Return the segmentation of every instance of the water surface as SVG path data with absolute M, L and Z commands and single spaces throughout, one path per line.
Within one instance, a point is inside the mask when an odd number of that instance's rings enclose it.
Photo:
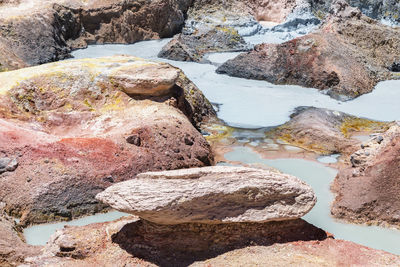
M 76 226 L 82 226 L 94 223 L 97 223 L 111 221 L 118 219 L 129 214 L 117 211 L 111 211 L 107 213 L 101 213 L 91 216 L 81 218 L 67 222 L 62 222 L 45 224 L 35 225 L 24 229 L 23 233 L 27 243 L 31 245 L 45 245 L 48 240 L 49 240 L 51 235 L 55 233 L 57 230 L 62 229 L 65 225 Z

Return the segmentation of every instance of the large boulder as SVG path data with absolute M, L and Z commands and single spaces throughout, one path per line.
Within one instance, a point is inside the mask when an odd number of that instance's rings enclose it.
M 246 44 L 244 40 L 235 29 L 227 27 L 216 27 L 211 29 L 205 28 L 192 34 L 178 34 L 167 44 L 163 48 L 158 55 L 159 57 L 173 60 L 184 61 L 192 61 L 199 62 L 203 60 L 204 54 L 214 52 L 235 52 L 249 50 L 250 46 Z
M 276 243 L 305 240 L 324 240 L 327 236 L 326 232 L 309 224 L 301 219 L 278 222 L 256 223 L 208 224 L 199 224 L 193 223 L 173 225 L 160 225 L 143 220 L 136 217 L 131 217 L 112 222 L 88 225 L 80 227 L 74 226 L 65 228 L 58 231 L 53 235 L 44 248 L 41 256 L 28 258 L 26 264 L 33 267 L 52 266 L 177 266 L 187 266 L 193 262 L 206 260 L 232 250 L 246 247 L 252 245 L 269 246 Z
M 213 167 L 197 168 L 163 172 L 152 172 L 139 174 L 136 179 L 113 185 L 95 197 L 117 210 L 134 214 L 142 218 L 159 224 L 200 223 L 260 222 L 290 220 L 300 218 L 310 211 L 317 201 L 312 189 L 303 182 L 293 176 L 271 171 L 250 168 L 217 166 Z
M 400 51 L 400 29 L 386 26 L 361 14 L 359 10 L 351 7 L 342 1 L 338 1 L 331 7 L 331 14 L 320 29 L 314 33 L 280 44 L 263 44 L 256 46 L 253 51 L 241 54 L 235 58 L 228 61 L 217 69 L 217 73 L 223 73 L 233 76 L 267 81 L 276 84 L 293 84 L 325 90 L 333 97 L 353 98 L 372 91 L 378 82 L 389 79 L 398 79 L 400 76 L 393 72 L 392 65 L 398 61 L 398 51 Z
M 19 1 L 11 1 L 9 5 L 0 6 L 0 71 L 35 65 L 67 58 L 71 49 L 84 47 L 88 44 L 119 43 L 132 43 L 143 40 L 170 37 L 180 31 L 184 23 L 186 13 L 192 1 L 180 0 L 158 0 L 154 1 L 142 0 L 131 0 L 127 1 L 119 0 L 99 1 L 93 0 L 87 1 L 75 0 L 71 1 L 61 0 L 38 1 L 23 0 Z
M 332 207 L 332 214 L 336 217 L 358 223 L 379 224 L 387 224 L 400 227 L 400 125 L 393 125 L 385 134 L 375 137 L 369 142 L 363 144 L 362 148 L 351 156 L 348 167 L 341 169 L 335 180 L 333 188 L 337 195 Z
M 278 127 L 266 132 L 267 136 L 280 139 L 295 146 L 299 147 L 322 154 L 330 154 L 339 153 L 349 155 L 358 150 L 359 146 L 362 142 L 351 136 L 361 134 L 383 133 L 390 127 L 391 123 L 376 121 L 357 117 L 341 112 L 327 109 L 311 107 L 298 107 L 290 117 L 290 121 Z
M 36 223 L 62 219 L 68 219 L 102 210 L 106 207 L 95 200 L 95 195 L 114 183 L 130 179 L 140 172 L 206 166 L 212 164 L 213 160 L 209 145 L 196 128 L 202 121 L 215 114 L 211 106 L 198 89 L 186 77 L 182 71 L 167 64 L 142 60 L 134 57 L 117 56 L 107 58 L 74 60 L 48 64 L 0 74 L 0 161 L 1 167 L 0 200 L 6 203 L 6 211 L 22 218 L 22 223 Z

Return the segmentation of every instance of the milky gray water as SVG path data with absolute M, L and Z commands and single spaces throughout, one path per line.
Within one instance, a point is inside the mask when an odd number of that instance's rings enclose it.
M 219 104 L 218 116 L 229 125 L 248 128 L 256 128 L 280 125 L 286 122 L 294 109 L 299 106 L 311 106 L 332 109 L 363 117 L 384 121 L 400 120 L 400 81 L 388 81 L 380 83 L 372 93 L 364 95 L 354 100 L 346 102 L 341 102 L 331 98 L 315 89 L 294 86 L 274 85 L 264 81 L 258 81 L 229 77 L 225 75 L 215 74 L 216 66 L 235 56 L 239 53 L 226 53 L 210 54 L 205 57 L 214 64 L 201 64 L 189 62 L 179 62 L 161 59 L 157 58 L 157 54 L 170 39 L 159 40 L 141 42 L 131 45 L 110 45 L 90 46 L 86 49 L 73 52 L 74 58 L 90 58 L 120 54 L 131 55 L 153 60 L 167 62 L 182 69 L 186 74 L 203 92 L 208 99 L 213 103 Z M 321 228 L 334 234 L 336 238 L 348 240 L 375 248 L 385 250 L 393 253 L 400 254 L 400 231 L 378 227 L 369 227 L 338 222 L 330 216 L 330 207 L 333 197 L 329 187 L 337 171 L 317 162 L 313 162 L 299 159 L 285 159 L 269 160 L 263 159 L 249 148 L 241 147 L 225 155 L 228 160 L 240 161 L 244 163 L 262 163 L 276 168 L 284 172 L 297 176 L 312 186 L 318 198 L 317 204 L 310 213 L 304 217 L 307 221 Z M 34 226 L 26 229 L 24 233 L 28 243 L 33 244 L 44 244 L 55 230 L 63 227 L 64 223 L 58 223 Z M 114 219 L 124 215 L 120 213 L 112 213 L 108 215 L 101 214 L 73 221 L 67 224 L 80 225 Z M 284 41 L 287 36 L 283 33 L 250 37 L 246 40 L 254 43 L 269 41 L 275 43 Z M 320 157 L 319 161 L 323 163 L 335 163 L 337 155 L 330 157 Z
M 254 128 L 279 125 L 285 123 L 294 109 L 299 106 L 311 106 L 331 109 L 349 113 L 356 116 L 385 121 L 400 120 L 400 81 L 387 81 L 379 83 L 372 93 L 366 94 L 351 101 L 343 102 L 333 99 L 315 89 L 286 85 L 276 85 L 263 81 L 259 81 L 230 77 L 226 75 L 221 75 L 214 73 L 217 67 L 211 64 L 201 64 L 189 62 L 178 62 L 157 58 L 157 54 L 170 39 L 140 42 L 132 45 L 111 45 L 91 46 L 87 49 L 72 52 L 75 58 L 87 58 L 125 54 L 154 60 L 167 62 L 182 69 L 185 73 L 202 91 L 211 102 L 220 104 L 220 110 L 218 116 L 229 125 L 241 127 Z M 216 63 L 221 63 L 230 58 L 234 57 L 237 53 L 220 53 L 207 56 Z
M 36 225 L 24 229 L 24 235 L 27 243 L 33 245 L 45 245 L 50 238 L 50 236 L 56 232 L 56 230 L 61 229 L 66 225 L 73 226 L 81 226 L 96 223 L 111 221 L 118 219 L 129 214 L 117 211 L 111 211 L 107 213 L 101 213 L 94 215 L 81 218 L 67 222 L 61 222 L 44 224 Z

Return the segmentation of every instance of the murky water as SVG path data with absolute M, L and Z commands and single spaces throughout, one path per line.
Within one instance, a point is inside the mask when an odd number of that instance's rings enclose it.
M 251 164 L 258 163 L 273 167 L 281 171 L 295 176 L 303 180 L 313 188 L 317 197 L 317 204 L 307 215 L 303 217 L 306 221 L 331 233 L 338 239 L 343 239 L 364 245 L 373 248 L 383 250 L 400 255 L 400 231 L 398 230 L 379 227 L 350 224 L 340 222 L 334 219 L 330 214 L 330 205 L 335 197 L 330 190 L 330 185 L 337 174 L 337 170 L 327 167 L 320 163 L 301 159 L 275 159 L 277 160 L 264 159 L 258 154 L 248 147 L 237 147 L 231 152 L 224 155 L 226 159 L 232 161 L 239 161 L 246 164 Z
M 66 225 L 75 226 L 81 226 L 96 223 L 111 221 L 118 219 L 129 214 L 116 211 L 111 211 L 107 213 L 101 213 L 91 216 L 81 218 L 67 222 L 52 223 L 46 224 L 36 225 L 26 228 L 23 233 L 27 243 L 33 245 L 45 245 L 50 238 L 50 236 L 56 232 L 56 230 L 61 229 Z

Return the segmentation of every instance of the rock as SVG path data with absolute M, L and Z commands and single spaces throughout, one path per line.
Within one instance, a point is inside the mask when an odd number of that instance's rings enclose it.
M 188 12 L 188 17 L 182 32 L 186 34 L 192 34 L 205 27 L 224 27 L 233 28 L 238 31 L 239 35 L 244 36 L 250 36 L 263 31 L 263 28 L 259 22 L 264 22 L 283 23 L 288 16 L 298 4 L 299 0 L 279 0 L 275 1 L 261 0 L 252 0 L 248 1 L 238 0 L 231 0 L 227 1 L 221 0 L 216 0 L 212 1 L 208 0 L 196 0 L 190 8 Z
M 282 244 L 275 244 L 271 246 L 253 246 L 228 252 L 215 258 L 200 262 L 196 262 L 190 267 L 202 267 L 211 266 L 215 267 L 226 266 L 241 266 L 245 267 L 250 266 L 345 266 L 396 266 L 400 264 L 400 257 L 386 252 L 365 247 L 348 241 L 329 239 L 321 241 L 294 242 Z
M 262 44 L 255 47 L 253 51 L 241 54 L 235 58 L 228 61 L 217 69 L 217 73 L 224 73 L 232 76 L 266 81 L 276 84 L 292 84 L 324 90 L 335 98 L 353 98 L 372 91 L 376 84 L 380 81 L 400 78 L 389 70 L 397 56 L 400 49 L 400 29 L 386 26 L 361 14 L 359 11 L 346 5 L 338 6 L 332 6 L 332 13 L 319 30 L 311 34 L 280 44 Z
M 12 159 L 5 157 L 4 158 L 0 158 L 0 174 L 4 173 L 5 172 L 10 172 L 15 171 L 18 166 L 18 162 L 17 159 Z
M 195 85 L 189 81 L 182 71 L 167 64 L 147 61 L 133 57 L 117 56 L 104 58 L 75 60 L 43 65 L 0 74 L 0 157 L 18 158 L 18 167 L 12 172 L 8 171 L 0 175 L 0 201 L 7 203 L 5 209 L 9 213 L 22 218 L 21 224 L 37 223 L 74 218 L 103 210 L 106 206 L 95 200 L 94 196 L 112 184 L 133 178 L 140 172 L 207 166 L 212 164 L 213 158 L 209 145 L 196 128 L 204 121 L 215 116 L 212 107 Z M 176 103 L 177 108 L 168 104 L 171 97 Z M 190 145 L 186 144 L 185 139 L 192 141 Z
M 398 15 L 400 11 L 400 3 L 395 0 L 346 0 L 347 3 L 354 7 L 358 8 L 367 16 L 377 20 L 381 20 L 386 21 L 397 24 L 400 23 L 400 18 Z M 318 0 L 309 0 L 312 6 L 315 13 L 322 17 L 329 12 L 333 0 L 320 1 Z
M 391 225 L 396 227 L 400 227 L 400 186 L 399 182 L 400 172 L 400 125 L 394 125 L 384 134 L 382 139 L 378 136 L 372 139 L 360 150 L 354 153 L 351 158 L 351 165 L 340 170 L 335 180 L 333 188 L 336 195 L 335 201 L 332 207 L 332 213 L 335 217 L 357 223 L 361 223 Z
M 39 255 L 41 247 L 36 247 L 28 245 L 23 240 L 21 231 L 17 227 L 13 219 L 5 214 L 1 209 L 0 212 L 0 266 L 16 266 L 23 262 L 25 257 Z
M 92 0 L 88 1 L 74 0 L 70 1 L 60 0 L 38 1 L 22 0 L 12 5 L 0 6 L 0 71 L 13 69 L 45 63 L 69 57 L 69 52 L 73 49 L 85 47 L 89 44 L 118 43 L 133 43 L 137 41 L 170 37 L 180 31 L 184 23 L 186 13 L 192 1 L 177 0 L 162 0 L 150 1 L 144 0 L 128 1 L 118 0 L 100 1 Z
M 386 131 L 393 123 L 389 123 L 360 118 L 344 113 L 327 109 L 310 107 L 298 107 L 291 116 L 290 121 L 265 133 L 273 138 L 278 138 L 288 143 L 304 149 L 322 154 L 333 154 L 337 153 L 349 155 L 356 151 L 359 147 L 360 141 L 351 137 L 356 133 L 373 133 Z
M 95 197 L 117 210 L 134 214 L 146 220 L 161 224 L 200 223 L 264 222 L 289 220 L 300 218 L 310 211 L 316 202 L 316 198 L 311 188 L 303 182 L 292 176 L 265 170 L 237 167 L 214 166 L 210 167 L 162 172 L 152 172 L 139 174 L 136 179 L 113 185 Z
M 79 227 L 68 227 L 58 231 L 54 234 L 45 247 L 42 255 L 28 259 L 27 265 L 32 266 L 116 266 L 132 265 L 147 266 L 186 266 L 194 262 L 210 259 L 226 252 L 252 245 L 269 246 L 276 242 L 286 242 L 304 240 L 324 240 L 327 236 L 324 231 L 315 227 L 300 219 L 280 222 L 254 223 L 211 224 L 195 224 L 159 225 L 133 217 L 107 223 L 95 224 Z
M 179 34 L 165 46 L 163 48 L 158 55 L 159 57 L 173 60 L 184 61 L 193 61 L 198 62 L 202 61 L 204 54 L 214 52 L 235 52 L 249 50 L 250 48 L 234 28 L 220 27 L 216 27 L 212 29 L 203 29 L 190 35 L 183 34 Z

